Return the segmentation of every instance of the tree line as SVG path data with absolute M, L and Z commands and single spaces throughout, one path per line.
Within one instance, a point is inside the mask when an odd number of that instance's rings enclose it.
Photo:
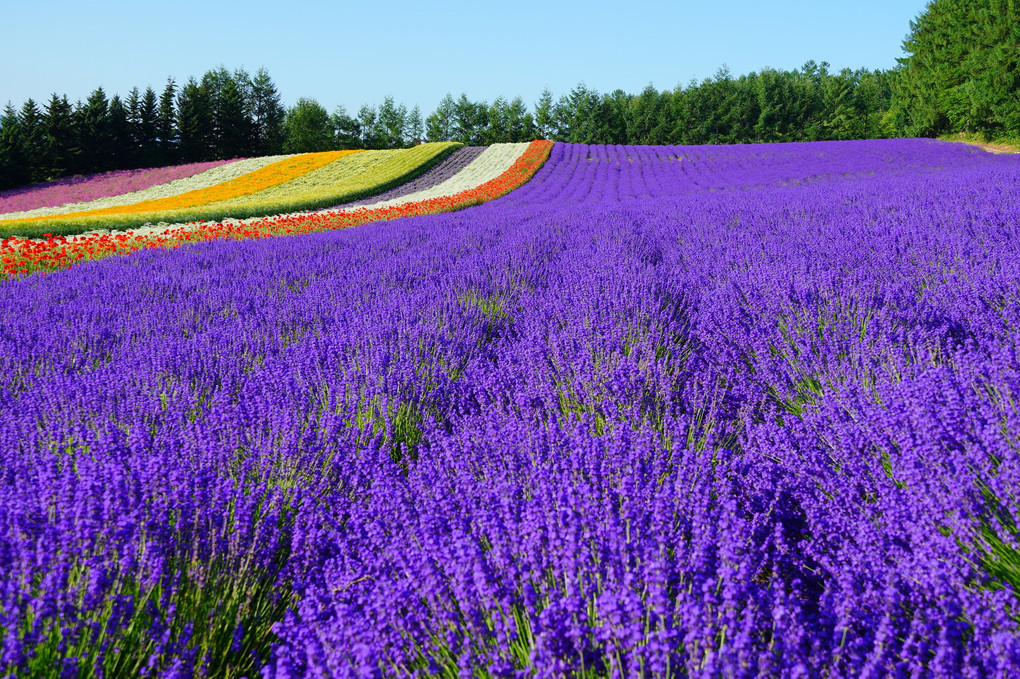
M 859 70 L 830 72 L 828 64 L 809 61 L 803 68 L 791 71 L 765 70 L 736 78 L 724 67 L 713 78 L 662 92 L 650 85 L 637 95 L 618 90 L 604 94 L 581 83 L 558 99 L 546 88 L 531 110 L 519 95 L 510 99 L 501 96 L 489 103 L 447 93 L 433 112 L 423 119 L 419 107 L 409 110 L 388 96 L 378 108 L 365 104 L 353 116 L 341 105 L 331 114 L 314 99 L 302 98 L 287 114 L 286 137 L 292 151 L 314 151 L 350 148 L 395 148 L 423 141 L 454 141 L 474 145 L 547 139 L 579 143 L 638 144 L 694 144 L 865 138 L 885 136 L 892 132 L 887 119 L 891 94 L 890 72 Z
M 170 78 L 159 94 L 151 86 L 142 91 L 134 87 L 124 99 L 116 94 L 109 98 L 102 87 L 96 88 L 84 102 L 70 103 L 65 95 L 54 94 L 42 108 L 30 98 L 18 110 L 9 102 L 0 117 L 0 189 L 70 175 L 280 153 L 283 143 L 286 112 L 274 83 L 264 68 L 251 75 L 241 68 L 231 73 L 222 67 L 207 72 L 201 79 L 190 78 L 180 87 Z
M 724 67 L 714 77 L 661 93 L 650 85 L 637 95 L 618 91 L 602 94 L 582 83 L 558 98 L 545 89 L 531 111 L 521 97 L 498 97 L 490 103 L 447 93 L 426 118 L 418 106 L 409 108 L 388 95 L 379 106 L 366 104 L 350 114 L 341 104 L 331 114 L 315 99 L 301 98 L 290 108 L 283 107 L 277 88 L 264 68 L 251 75 L 242 69 L 229 72 L 222 66 L 179 86 L 170 78 L 161 92 L 133 88 L 125 99 L 96 88 L 85 102 L 70 104 L 66 96 L 54 94 L 43 108 L 29 98 L 18 110 L 9 103 L 0 117 L 0 189 L 71 175 L 241 157 L 355 148 L 378 149 L 406 147 L 422 141 L 457 141 L 470 145 L 547 139 L 580 143 L 689 144 L 864 138 L 888 135 L 890 130 L 883 116 L 889 111 L 890 74 L 879 71 L 829 71 L 827 64 L 810 62 L 795 71 L 764 70 L 735 78 Z
M 422 141 L 455 141 L 475 145 L 543 139 L 580 143 L 631 144 L 711 144 L 860 139 L 894 136 L 935 136 L 955 132 L 979 133 L 991 138 L 1020 138 L 1020 22 L 1014 0 L 933 0 L 913 23 L 903 46 L 905 55 L 893 70 L 831 70 L 827 63 L 810 61 L 795 70 L 765 69 L 736 77 L 724 66 L 713 77 L 661 92 L 650 85 L 637 94 L 616 90 L 604 94 L 581 83 L 557 98 L 547 88 L 530 109 L 520 96 L 486 102 L 447 93 L 428 116 L 387 96 L 379 106 L 366 104 L 350 114 L 341 104 L 331 114 L 313 98 L 301 98 L 290 108 L 283 107 L 277 88 L 264 68 L 254 74 L 218 67 L 179 86 L 170 78 L 161 92 L 134 89 L 124 98 L 95 89 L 85 102 L 72 103 L 55 93 L 42 108 L 30 98 L 18 109 L 9 103 L 0 116 L 0 189 L 69 175 L 229 158 L 354 148 L 379 149 L 406 147 Z

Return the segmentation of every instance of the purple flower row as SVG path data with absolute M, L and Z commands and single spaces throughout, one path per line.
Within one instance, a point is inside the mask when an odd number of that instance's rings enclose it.
M 52 207 L 126 194 L 195 175 L 202 172 L 234 161 L 230 160 L 218 160 L 183 165 L 154 168 L 112 171 L 93 175 L 77 175 L 0 192 L 0 214 L 25 211 L 45 207 Z
M 172 676 L 212 675 L 226 667 L 264 677 L 489 674 L 493 676 L 1011 676 L 1020 671 L 1019 531 L 1020 438 L 1020 161 L 921 139 L 866 142 L 726 147 L 599 147 L 559 144 L 532 182 L 505 197 L 470 210 L 269 241 L 210 243 L 104 261 L 0 285 L 0 628 L 0 664 L 6 672 L 124 673 Z

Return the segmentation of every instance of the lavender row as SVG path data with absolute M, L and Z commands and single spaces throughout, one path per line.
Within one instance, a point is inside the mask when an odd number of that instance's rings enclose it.
M 113 171 L 92 175 L 80 175 L 52 180 L 43 183 L 0 192 L 0 214 L 19 212 L 45 207 L 54 207 L 71 203 L 79 203 L 141 190 L 179 179 L 185 178 L 234 161 L 230 160 L 218 160 L 183 165 L 141 169 Z
M 1 661 L 5 670 L 187 676 L 232 671 L 267 677 L 468 674 L 551 677 L 578 674 L 634 676 L 1009 676 L 1020 670 L 1017 552 L 1020 282 L 1019 162 L 936 143 L 903 141 L 712 148 L 558 146 L 533 181 L 500 200 L 466 211 L 271 241 L 209 244 L 100 262 L 0 286 L 0 475 Z
M 405 196 L 426 189 L 433 187 L 453 177 L 478 157 L 487 147 L 463 147 L 455 151 L 440 163 L 417 178 L 383 193 L 345 205 L 345 207 L 354 207 L 362 205 L 368 205 Z

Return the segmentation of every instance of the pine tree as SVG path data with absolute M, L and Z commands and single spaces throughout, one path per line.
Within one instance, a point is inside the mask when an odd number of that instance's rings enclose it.
M 359 110 L 357 117 L 358 124 L 361 134 L 361 144 L 363 149 L 377 149 L 382 147 L 382 134 L 380 130 L 376 108 L 368 104 L 364 104 Z
M 448 92 L 444 96 L 435 110 L 426 119 L 426 136 L 429 142 L 451 141 L 454 135 L 453 124 L 455 105 L 452 95 Z
M 124 107 L 127 119 L 127 125 L 130 142 L 130 156 L 132 159 L 133 167 L 138 167 L 141 155 L 141 146 L 140 137 L 139 124 L 141 101 L 141 95 L 140 91 L 137 87 L 133 87 L 130 91 L 124 103 Z
M 109 103 L 103 88 L 99 87 L 91 93 L 85 104 L 78 107 L 75 112 L 78 145 L 79 171 L 83 173 L 95 173 L 112 169 L 112 139 L 110 130 Z
M 385 148 L 402 148 L 405 144 L 405 131 L 407 119 L 407 109 L 403 104 L 397 105 L 392 96 L 386 96 L 378 110 L 378 122 L 381 138 L 381 146 Z
M 176 124 L 179 142 L 179 152 L 181 161 L 187 163 L 211 160 L 210 140 L 213 132 L 213 124 L 208 86 L 199 84 L 192 76 L 183 86 L 177 96 L 177 107 Z
M 49 177 L 62 177 L 70 174 L 75 165 L 74 151 L 76 144 L 72 115 L 72 108 L 66 96 L 59 96 L 53 93 L 45 111 L 46 144 L 45 155 Z
M 589 88 L 582 82 L 577 85 L 565 99 L 561 100 L 560 110 L 564 116 L 564 121 L 567 132 L 567 141 L 574 143 L 597 143 L 599 123 L 598 117 L 601 97 L 597 91 Z
M 141 167 L 150 167 L 158 165 L 159 159 L 159 152 L 157 146 L 159 119 L 157 97 L 152 87 L 147 87 L 141 97 L 136 110 L 136 117 L 135 138 L 137 151 L 138 163 Z
M 480 145 L 484 143 L 484 134 L 488 119 L 488 105 L 484 102 L 475 102 L 470 100 L 465 93 L 461 93 L 454 106 L 453 115 L 453 140 L 458 141 L 466 145 Z
M 513 98 L 509 103 L 507 107 L 507 121 L 508 141 L 515 143 L 520 143 L 529 141 L 533 138 L 534 132 L 534 122 L 523 99 L 518 95 Z
M 339 104 L 330 118 L 331 125 L 333 132 L 333 145 L 336 149 L 349 150 L 361 148 L 361 133 L 360 126 L 355 118 L 349 115 L 344 106 Z
M 558 136 L 555 128 L 553 95 L 549 89 L 545 88 L 541 94 L 539 99 L 535 106 L 535 114 L 534 118 L 535 128 L 535 137 L 538 139 L 544 139 L 553 140 Z
M 46 135 L 44 119 L 33 99 L 29 98 L 22 106 L 19 118 L 24 148 L 24 161 L 28 166 L 32 182 L 40 182 L 46 180 L 49 176 L 45 154 L 45 143 Z
M 502 96 L 498 96 L 489 107 L 487 111 L 487 125 L 484 131 L 484 139 L 486 144 L 507 143 L 510 137 L 509 126 L 509 105 L 506 99 Z
M 299 153 L 327 151 L 334 148 L 333 130 L 330 118 L 326 110 L 315 99 L 307 98 L 300 98 L 293 108 L 287 111 L 285 122 L 286 136 L 284 147 L 285 153 Z
M 27 161 L 24 137 L 18 113 L 9 101 L 0 118 L 0 190 L 22 186 L 31 182 L 31 168 Z
M 227 78 L 220 87 L 215 105 L 216 117 L 219 127 L 217 139 L 217 157 L 222 159 L 235 158 L 244 155 L 249 146 L 252 122 L 246 114 L 243 90 L 233 78 Z
M 972 132 L 979 131 L 991 136 L 1020 134 L 1020 15 L 1014 0 L 932 0 L 921 15 L 910 24 L 910 31 L 902 46 L 907 56 L 901 59 L 891 103 L 893 118 L 898 131 L 909 135 L 933 136 L 956 131 Z
M 108 112 L 110 141 L 110 169 L 118 169 L 135 167 L 135 157 L 131 132 L 127 111 L 122 101 L 118 95 L 114 95 L 110 100 Z
M 177 126 L 177 117 L 175 104 L 177 95 L 175 81 L 170 77 L 160 96 L 156 117 L 157 155 L 158 161 L 155 165 L 169 165 L 178 162 L 178 148 L 179 140 Z
M 417 144 L 422 142 L 424 135 L 423 119 L 420 107 L 416 104 L 412 109 L 408 115 L 407 122 L 407 135 L 411 144 Z
M 261 156 L 281 153 L 285 134 L 284 124 L 286 112 L 280 100 L 279 94 L 266 69 L 260 67 L 252 81 L 251 93 L 252 125 L 252 154 Z

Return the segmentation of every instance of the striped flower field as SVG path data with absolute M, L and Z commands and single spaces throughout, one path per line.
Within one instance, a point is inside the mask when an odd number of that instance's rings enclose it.
M 1020 159 L 935 140 L 899 140 L 732 146 L 595 146 L 540 142 L 475 149 L 448 147 L 394 184 L 373 151 L 350 154 L 308 172 L 293 186 L 344 194 L 343 183 L 381 172 L 371 195 L 314 210 L 177 225 L 143 225 L 135 232 L 3 239 L 0 311 L 0 674 L 10 676 L 291 677 L 1015 677 L 1020 667 Z
M 428 144 L 404 151 L 369 151 L 346 155 L 259 192 L 248 191 L 243 198 L 209 203 L 189 209 L 154 213 L 138 210 L 139 203 L 125 203 L 124 214 L 88 217 L 87 225 L 115 228 L 141 223 L 141 228 L 111 233 L 107 230 L 69 238 L 48 232 L 40 233 L 44 228 L 80 233 L 83 226 L 76 216 L 57 214 L 41 225 L 31 220 L 0 221 L 0 229 L 42 236 L 38 238 L 8 236 L 0 241 L 0 272 L 9 277 L 63 268 L 84 261 L 151 248 L 175 247 L 183 243 L 227 238 L 244 239 L 339 228 L 384 219 L 461 209 L 505 194 L 526 182 L 549 156 L 550 142 L 533 142 L 529 144 L 500 144 L 471 155 L 470 162 L 455 164 L 456 172 L 448 172 L 448 163 L 433 167 L 457 148 L 453 143 Z M 231 179 L 210 189 L 195 189 L 169 200 L 181 201 L 188 195 L 204 200 L 212 189 L 222 194 L 253 183 L 245 178 L 261 172 L 261 168 L 235 178 L 228 165 L 216 170 Z M 278 214 L 284 210 L 344 203 L 374 193 L 387 199 L 370 199 L 319 211 Z M 165 220 L 197 214 L 205 216 L 232 217 L 222 222 L 195 221 L 168 224 Z M 240 218 L 253 213 L 267 217 Z M 277 162 L 261 164 L 269 169 Z M 131 194 L 136 197 L 153 191 Z

